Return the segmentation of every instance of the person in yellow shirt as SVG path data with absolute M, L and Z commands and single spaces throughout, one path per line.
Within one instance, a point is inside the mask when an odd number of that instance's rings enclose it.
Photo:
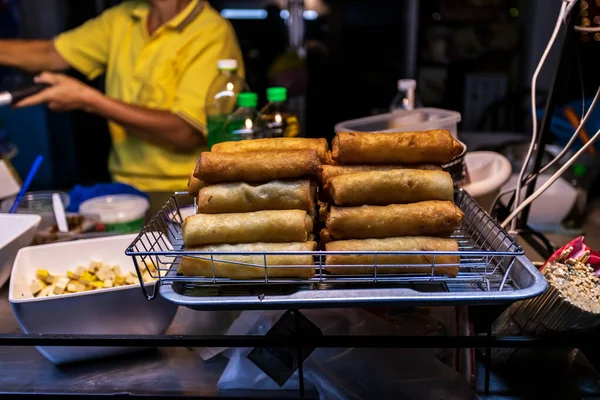
M 204 0 L 130 0 L 107 10 L 96 18 L 51 40 L 0 40 L 0 65 L 16 67 L 32 72 L 46 71 L 35 77 L 35 82 L 51 84 L 49 88 L 21 101 L 17 106 L 22 107 L 45 103 L 53 110 L 68 110 L 79 109 L 108 118 L 113 147 L 109 159 L 109 169 L 114 180 L 132 185 L 144 191 L 166 191 L 183 190 L 200 151 L 205 149 L 206 122 L 205 105 L 208 88 L 218 72 L 217 65 L 219 59 L 232 59 L 238 61 L 238 73 L 243 75 L 243 61 L 233 28 L 225 19 Z M 67 70 L 71 66 L 91 79 L 106 73 L 106 95 L 75 79 L 55 72 Z

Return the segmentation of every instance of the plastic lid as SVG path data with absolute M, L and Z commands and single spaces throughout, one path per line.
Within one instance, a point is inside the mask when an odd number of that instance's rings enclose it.
M 150 205 L 148 200 L 142 196 L 130 195 L 107 195 L 89 199 L 81 204 L 79 210 L 80 214 L 94 214 L 100 216 L 100 222 L 110 224 L 134 221 L 144 217 Z
M 267 89 L 267 98 L 269 102 L 283 102 L 287 100 L 287 89 L 283 87 L 272 87 Z
M 234 59 L 221 59 L 223 60 L 218 60 L 218 69 L 221 70 L 236 70 L 238 67 L 238 61 Z
M 416 81 L 413 79 L 400 79 L 397 84 L 398 90 L 403 91 L 416 88 Z
M 240 107 L 256 108 L 258 103 L 258 97 L 256 93 L 250 92 L 243 92 L 238 94 L 237 102 Z

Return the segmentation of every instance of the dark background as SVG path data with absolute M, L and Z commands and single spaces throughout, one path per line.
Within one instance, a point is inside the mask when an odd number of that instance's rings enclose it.
M 297 84 L 289 88 L 291 97 L 297 97 L 305 105 L 303 133 L 311 137 L 333 137 L 335 123 L 387 111 L 396 91 L 396 81 L 401 78 L 416 78 L 418 83 L 418 96 L 424 106 L 455 110 L 462 113 L 461 131 L 508 132 L 527 133 L 530 128 L 528 104 L 529 79 L 554 23 L 556 12 L 547 1 L 519 0 L 435 0 L 419 1 L 415 20 L 406 23 L 409 0 L 321 0 L 329 10 L 316 19 L 306 21 L 305 38 L 307 53 L 303 64 L 291 75 Z M 50 152 L 62 154 L 53 158 L 53 178 L 40 186 L 69 187 L 76 183 L 88 184 L 108 180 L 107 159 L 110 143 L 106 121 L 79 111 L 56 117 L 45 111 L 47 124 L 59 124 L 62 136 L 49 133 Z M 226 8 L 259 8 L 268 10 L 268 18 L 259 20 L 232 20 L 244 55 L 247 81 L 252 89 L 258 93 L 261 106 L 265 101 L 265 90 L 272 82 L 267 73 L 277 59 L 286 52 L 288 40 L 286 24 L 280 16 L 280 7 L 256 0 L 210 0 L 211 5 L 219 10 Z M 119 0 L 0 0 L 0 36 L 51 37 L 62 30 L 74 28 Z M 593 69 L 596 51 L 581 52 L 586 86 L 595 88 L 598 78 Z M 581 85 L 578 80 L 564 84 L 565 98 L 581 96 Z M 554 67 L 549 67 L 540 81 L 539 102 L 543 101 Z M 0 89 L 7 87 L 6 78 L 15 72 L 2 69 L 0 73 Z M 21 17 L 9 17 L 11 7 L 21 11 Z M 103 76 L 90 84 L 102 88 Z M 416 32 L 414 44 L 410 42 L 410 31 Z M 551 56 L 548 65 L 557 63 Z M 74 149 L 66 155 L 65 147 Z M 417 50 L 411 55 L 411 45 Z

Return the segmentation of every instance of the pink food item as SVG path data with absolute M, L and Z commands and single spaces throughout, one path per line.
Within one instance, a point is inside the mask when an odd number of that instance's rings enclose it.
M 557 250 L 546 262 L 541 268 L 542 272 L 547 265 L 561 259 L 581 258 L 585 253 L 589 251 L 589 260 L 586 262 L 590 264 L 596 275 L 600 276 L 600 252 L 592 250 L 585 244 L 583 236 L 580 236 Z M 562 254 L 570 248 L 573 248 L 566 257 L 561 257 Z

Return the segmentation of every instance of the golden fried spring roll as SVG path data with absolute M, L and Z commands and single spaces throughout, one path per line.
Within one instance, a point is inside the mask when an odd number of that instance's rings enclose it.
M 334 241 L 325 245 L 326 251 L 432 251 L 453 252 L 458 251 L 458 242 L 453 239 L 426 237 L 398 237 L 394 238 Z M 434 261 L 432 256 L 414 254 L 402 256 L 392 255 L 377 255 L 377 273 L 385 274 L 418 273 L 431 273 L 431 265 L 435 260 L 434 274 L 439 275 L 448 275 L 453 277 L 458 274 L 460 257 L 456 255 L 436 255 Z M 375 255 L 327 255 L 326 260 L 326 265 L 358 265 L 365 264 L 365 267 L 330 267 L 326 269 L 331 273 L 336 274 L 352 275 L 361 274 L 374 274 L 374 268 L 368 265 L 374 265 Z M 413 264 L 424 264 L 430 266 L 406 267 Z M 385 267 L 386 264 L 403 265 L 396 267 Z M 445 266 L 441 264 L 452 264 Z
M 317 151 L 320 161 L 324 163 L 327 161 L 327 153 L 329 150 L 327 140 L 323 138 L 268 138 L 262 139 L 225 142 L 213 145 L 211 152 L 227 153 L 275 151 L 296 150 L 300 150 L 313 149 Z
M 188 182 L 188 194 L 193 197 L 197 196 L 200 189 L 205 186 L 204 182 L 194 177 L 194 173 L 196 168 L 199 161 L 199 158 L 196 163 L 196 167 L 191 171 L 190 176 Z
M 408 166 L 398 165 L 323 165 L 319 176 L 319 180 L 322 185 L 326 187 L 332 179 L 338 176 L 358 173 L 360 172 L 385 171 L 403 169 L 436 170 L 441 170 L 443 169 L 439 166 L 428 164 L 417 164 Z
M 330 150 L 328 150 L 326 155 L 326 159 L 324 163 L 325 164 L 329 165 L 333 165 L 337 164 L 333 161 L 332 156 L 332 154 Z
M 333 239 L 332 239 L 328 229 L 326 228 L 322 228 L 324 229 L 321 229 L 319 234 L 321 243 L 324 244 L 326 244 L 333 241 Z
M 443 164 L 452 160 L 463 152 L 463 146 L 451 136 L 450 132 L 446 130 L 431 130 L 419 132 L 377 133 L 357 133 L 341 132 L 337 134 L 332 143 L 332 157 L 335 162 L 342 164 L 409 164 L 424 163 Z
M 277 151 L 238 153 L 224 153 L 202 152 L 194 174 L 195 177 L 209 184 L 228 182 L 266 182 L 280 179 L 305 177 L 317 175 L 321 165 L 316 150 L 290 150 L 288 151 Z
M 219 278 L 242 279 L 261 279 L 265 277 L 264 260 L 263 255 L 214 255 L 214 277 Z M 313 255 L 267 255 L 267 272 L 269 278 L 284 277 L 312 278 L 315 273 Z M 316 241 L 308 242 L 282 243 L 255 243 L 231 245 L 227 244 L 195 247 L 187 250 L 210 252 L 288 252 L 311 251 L 316 250 Z M 213 266 L 209 256 L 200 256 L 204 258 L 183 257 L 180 263 L 178 272 L 186 276 L 205 277 L 213 277 Z M 258 265 L 256 266 L 248 266 L 228 263 L 222 261 L 238 262 Z M 291 265 L 306 266 L 301 268 L 276 268 L 276 266 L 293 266 Z
M 317 206 L 318 204 L 318 208 L 319 222 L 326 222 L 327 217 L 329 210 L 329 204 L 325 202 L 319 201 L 318 200 Z
M 266 183 L 225 183 L 206 186 L 199 191 L 197 202 L 198 212 L 212 214 L 219 213 L 248 212 L 266 210 L 305 210 L 309 212 L 313 212 L 316 195 L 316 185 L 307 180 L 279 180 Z
M 378 205 L 401 204 L 431 200 L 443 200 L 452 201 L 454 197 L 454 186 L 452 178 L 448 172 L 438 171 L 404 169 L 402 170 L 376 171 L 337 176 L 330 181 L 329 188 L 330 197 L 333 203 L 339 206 Z
M 312 222 L 312 229 L 310 233 L 315 233 L 315 230 L 318 224 L 319 223 L 318 218 L 319 217 L 317 208 L 313 208 L 310 212 L 307 213 Z M 311 241 L 310 236 L 309 234 L 308 242 L 309 241 Z
M 327 227 L 332 238 L 337 240 L 344 239 L 356 239 L 379 238 L 406 236 L 449 236 L 456 230 L 462 221 L 464 216 L 463 212 L 450 201 L 425 201 L 416 203 L 400 205 L 396 204 L 385 206 L 331 207 L 327 220 Z
M 187 217 L 182 226 L 184 243 L 188 246 L 197 246 L 209 244 L 228 244 L 262 242 L 272 242 L 277 243 L 306 241 L 308 234 L 312 232 L 313 228 L 312 218 L 303 210 L 271 210 L 246 213 L 214 214 L 198 214 Z
M 198 194 L 201 188 L 203 188 L 205 185 L 202 181 L 194 177 L 192 171 L 192 174 L 188 182 L 188 194 L 191 196 L 196 197 Z

